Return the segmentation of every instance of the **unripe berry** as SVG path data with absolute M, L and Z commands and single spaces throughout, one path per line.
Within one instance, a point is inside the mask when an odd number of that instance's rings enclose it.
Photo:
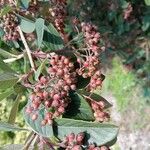
M 48 94 L 50 94 L 46 91 L 44 91 L 43 94 L 43 98 L 46 99 L 48 98 Z
M 32 108 L 33 106 L 34 110 L 38 109 L 40 105 L 40 103 L 35 102 L 37 103 L 32 103 Z
M 66 112 L 65 111 L 64 107 L 61 106 L 58 108 L 58 112 L 62 113 Z
M 50 107 L 52 102 L 50 100 L 46 100 L 44 103 L 45 106 L 49 108 Z
M 58 69 L 57 71 L 57 75 L 62 76 L 64 73 L 63 69 Z
M 33 114 L 31 118 L 32 118 L 33 121 L 37 119 L 38 117 L 38 115 L 37 114 Z
M 46 77 L 42 76 L 40 79 L 41 84 L 46 84 L 47 82 L 47 81 Z
M 76 85 L 74 84 L 70 86 L 72 90 L 76 90 Z
M 68 138 L 69 142 L 73 142 L 75 138 L 75 134 L 73 133 L 72 133 L 68 135 Z
M 67 58 L 64 59 L 64 64 L 67 65 L 69 64 L 69 59 Z
M 81 144 L 83 141 L 84 137 L 84 133 L 79 133 L 76 137 L 76 139 L 77 143 Z
M 55 94 L 53 97 L 54 100 L 59 100 L 60 99 L 60 95 L 59 94 Z
M 26 111 L 27 114 L 31 114 L 33 110 L 34 109 L 30 106 L 28 106 L 25 111 Z
M 100 149 L 101 150 L 110 150 L 105 146 L 101 146 Z
M 44 126 L 46 125 L 48 121 L 45 119 L 43 121 L 42 119 L 41 125 Z
M 48 120 L 52 119 L 52 113 L 51 112 L 47 112 L 45 116 L 46 119 Z
M 57 107 L 59 106 L 59 101 L 57 100 L 53 100 L 52 104 L 51 105 L 51 106 L 56 108 Z
M 82 150 L 81 146 L 80 145 L 76 145 L 71 149 L 74 150 Z

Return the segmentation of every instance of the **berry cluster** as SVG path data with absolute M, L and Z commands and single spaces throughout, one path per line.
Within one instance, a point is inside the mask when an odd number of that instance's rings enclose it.
M 53 7 L 49 9 L 50 13 L 54 20 L 54 24 L 56 28 L 60 33 L 62 36 L 63 38 L 64 34 L 64 30 L 65 24 L 64 24 L 67 13 L 66 10 L 66 0 L 52 0 L 53 6 Z
M 101 47 L 99 46 L 100 38 L 101 37 L 99 31 L 98 33 L 97 28 L 96 26 L 89 23 L 82 22 L 81 24 L 83 35 L 84 33 L 85 43 L 87 47 L 87 48 L 93 52 L 94 52 L 95 55 L 99 55 L 99 51 L 104 49 L 104 47 Z
M 84 133 L 80 133 L 76 135 L 73 133 L 70 134 L 64 138 L 62 144 L 61 142 L 62 147 L 66 150 L 81 150 L 82 148 L 83 143 L 84 141 L 84 137 L 85 137 Z
M 52 56 L 50 61 L 50 65 L 48 69 L 48 75 L 46 76 L 41 76 L 39 80 L 39 82 L 34 85 L 33 93 L 30 96 L 31 101 L 32 105 L 28 107 L 27 107 L 26 111 L 27 113 L 32 115 L 32 120 L 36 120 L 38 116 L 36 113 L 42 103 L 46 109 L 45 117 L 43 121 L 42 120 L 42 125 L 46 125 L 47 123 L 51 124 L 52 123 L 52 119 L 58 117 L 64 113 L 66 107 L 68 106 L 69 100 L 68 94 L 70 90 L 75 90 L 76 88 L 75 84 L 76 82 L 76 74 L 74 71 L 74 67 L 73 63 L 71 63 L 69 59 L 64 56 L 60 56 L 56 54 Z
M 85 40 L 85 44 L 86 48 L 82 49 L 84 50 L 79 53 L 81 53 L 80 58 L 78 55 L 77 57 L 77 62 L 79 63 L 80 67 L 77 71 L 78 74 L 83 76 L 83 78 L 91 78 L 90 81 L 89 85 L 87 87 L 88 90 L 91 91 L 95 89 L 100 86 L 101 86 L 102 82 L 101 76 L 100 65 L 99 54 L 100 56 L 100 50 L 104 50 L 104 47 L 100 47 L 99 45 L 100 39 L 100 34 L 101 33 L 97 32 L 97 27 L 89 23 L 83 23 L 85 22 L 81 23 L 82 31 L 84 35 Z
M 85 138 L 85 134 L 81 132 L 82 133 L 79 133 L 76 135 L 73 133 L 70 134 L 65 137 L 60 145 L 62 145 L 60 146 L 66 150 L 84 150 L 82 149 L 91 150 L 110 150 L 109 148 L 105 146 L 101 146 L 99 147 L 94 144 L 89 144 L 88 146 L 84 146 Z
M 99 122 L 108 121 L 109 115 L 107 112 L 104 112 L 104 108 L 105 106 L 104 102 L 100 101 L 99 102 L 95 101 L 91 101 L 90 103 L 92 108 L 94 112 L 94 114 L 95 120 Z
M 133 10 L 133 8 L 131 4 L 132 3 L 129 3 L 126 9 L 125 9 L 123 13 L 123 17 L 125 20 L 129 19 Z
M 4 30 L 5 34 L 3 38 L 5 39 L 3 40 L 9 41 L 16 40 L 20 37 L 18 32 L 17 29 L 18 24 L 18 20 L 14 13 L 12 12 L 10 13 L 5 14 L 7 15 L 2 16 L 1 21 L 1 23 L 2 21 L 1 26 Z
M 13 0 L 0 0 L 0 7 L 2 7 L 7 4 L 11 5 L 9 6 L 14 6 L 14 4 Z
M 101 146 L 99 147 L 94 145 L 96 144 L 90 144 L 87 150 L 111 150 L 106 146 Z

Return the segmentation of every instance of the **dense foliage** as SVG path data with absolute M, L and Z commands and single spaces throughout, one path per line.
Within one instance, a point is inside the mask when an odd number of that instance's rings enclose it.
M 104 41 L 96 26 L 90 22 L 79 17 L 77 18 L 67 11 L 67 1 L 65 0 L 38 1 L 34 0 L 21 0 L 19 1 L 9 0 L 7 1 L 0 1 L 1 12 L 0 21 L 1 24 L 0 29 L 1 43 L 0 56 L 0 67 L 1 71 L 0 78 L 0 100 L 7 99 L 11 96 L 16 97 L 13 107 L 11 109 L 8 122 L 0 122 L 0 129 L 3 131 L 31 131 L 24 145 L 13 145 L 7 146 L 1 149 L 40 149 L 55 149 L 78 150 L 82 149 L 93 150 L 99 149 L 102 150 L 108 150 L 110 146 L 115 143 L 119 128 L 112 124 L 106 123 L 110 118 L 108 109 L 111 105 L 110 103 L 98 94 L 95 93 L 95 90 L 100 89 L 105 76 L 101 73 L 100 58 L 100 54 L 105 50 Z M 26 124 L 31 128 L 27 129 L 16 126 L 16 115 L 21 108 Z M 26 102 L 19 108 L 22 96 L 26 96 Z M 14 62 L 17 67 L 13 67 Z M 72 18 L 70 23 L 69 17 Z M 69 7 L 70 2 L 68 2 Z

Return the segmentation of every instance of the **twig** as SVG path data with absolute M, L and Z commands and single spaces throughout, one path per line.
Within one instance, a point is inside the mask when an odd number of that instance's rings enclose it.
M 18 27 L 18 31 L 22 40 L 23 43 L 27 52 L 28 57 L 30 62 L 30 64 L 33 70 L 35 71 L 35 66 L 32 58 L 31 51 L 32 50 L 30 50 L 25 38 L 21 29 L 19 25 Z
M 23 148 L 21 149 L 24 150 L 28 150 L 32 142 L 36 136 L 36 133 L 32 132 L 29 138 L 26 142 Z

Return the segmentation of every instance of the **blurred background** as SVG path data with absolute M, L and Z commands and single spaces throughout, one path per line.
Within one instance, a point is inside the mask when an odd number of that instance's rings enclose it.
M 101 92 L 102 96 L 106 98 L 113 106 L 110 111 L 112 120 L 111 121 L 120 126 L 120 131 L 117 143 L 112 148 L 112 150 L 150 150 L 150 0 L 105 0 L 68 0 L 68 11 L 69 16 L 66 22 L 66 30 L 71 37 L 72 29 L 70 25 L 72 23 L 72 19 L 77 18 L 81 20 L 91 22 L 98 26 L 101 36 L 106 47 L 106 50 L 101 54 L 102 70 L 106 77 L 103 83 L 103 86 Z M 0 145 L 12 143 L 23 143 L 27 135 L 26 132 L 13 133 L 11 132 L 0 132 Z M 11 106 L 13 105 L 13 95 L 6 101 L 0 101 L 0 120 L 7 121 L 9 116 Z M 20 126 L 25 126 L 21 111 L 20 112 L 17 117 L 17 124 Z M 21 110 L 25 103 L 26 97 L 22 97 L 22 99 L 18 109 Z M 19 70 L 21 69 L 21 64 L 20 65 L 13 63 L 12 67 Z

